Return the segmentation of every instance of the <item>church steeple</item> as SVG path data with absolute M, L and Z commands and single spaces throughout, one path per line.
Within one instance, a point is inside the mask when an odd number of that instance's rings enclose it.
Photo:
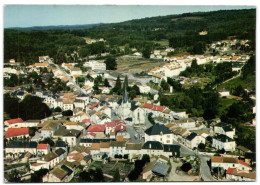
M 126 85 L 125 88 L 125 90 L 123 99 L 123 103 L 124 103 L 128 102 L 128 98 L 126 89 Z

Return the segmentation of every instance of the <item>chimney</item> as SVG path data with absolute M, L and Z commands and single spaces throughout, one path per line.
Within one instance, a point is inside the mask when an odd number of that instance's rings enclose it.
M 151 149 L 151 144 L 149 144 L 149 148 Z

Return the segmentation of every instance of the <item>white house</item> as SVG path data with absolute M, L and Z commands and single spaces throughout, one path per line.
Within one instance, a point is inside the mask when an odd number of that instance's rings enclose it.
M 38 144 L 37 149 L 37 153 L 41 155 L 48 155 L 46 154 L 50 153 L 50 145 L 48 144 Z
M 146 130 L 145 131 L 145 141 L 158 141 L 164 144 L 173 144 L 173 134 L 171 130 L 169 129 L 164 125 L 159 124 L 155 124 Z
M 212 147 L 213 147 L 220 150 L 223 149 L 226 151 L 231 151 L 231 152 L 235 151 L 236 147 L 236 143 L 235 140 L 225 135 L 221 134 L 213 137 Z
M 228 96 L 230 96 L 230 92 L 229 91 L 225 89 L 222 89 L 218 91 L 221 97 Z
M 189 148 L 191 149 L 196 148 L 197 148 L 200 143 L 206 144 L 205 143 L 205 138 L 196 134 L 196 133 L 193 132 L 191 133 L 186 137 L 184 139 L 184 145 L 185 145 Z
M 228 168 L 236 168 L 238 170 L 245 171 L 243 172 L 248 172 L 252 170 L 252 167 L 250 166 L 246 163 L 236 158 L 232 157 L 226 157 L 216 156 L 212 156 L 211 159 L 211 167 L 214 168 L 219 167 L 225 169 L 223 170 L 228 170 Z
M 234 138 L 235 132 L 235 128 L 232 128 L 232 126 L 228 124 L 221 122 L 217 123 L 214 127 L 214 134 L 222 134 L 227 136 L 232 139 Z

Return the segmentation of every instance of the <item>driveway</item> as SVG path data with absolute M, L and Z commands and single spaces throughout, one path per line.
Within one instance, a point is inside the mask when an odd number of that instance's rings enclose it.
M 170 160 L 172 167 L 171 172 L 169 174 L 168 181 L 177 181 L 181 182 L 186 181 L 191 181 L 198 180 L 201 178 L 198 176 L 192 176 L 188 175 L 181 171 L 180 171 L 177 173 L 175 173 L 176 168 L 177 166 L 181 166 L 183 164 L 180 162 L 176 163 L 171 160 Z

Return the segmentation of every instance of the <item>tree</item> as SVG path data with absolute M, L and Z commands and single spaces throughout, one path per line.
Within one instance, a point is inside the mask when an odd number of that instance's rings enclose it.
M 135 84 L 136 85 L 132 86 L 131 90 L 135 91 L 136 95 L 140 95 L 140 91 L 139 87 Z
M 201 150 L 205 150 L 205 144 L 204 143 L 200 143 L 198 146 L 199 149 Z
M 144 163 L 149 163 L 150 161 L 150 156 L 148 154 L 144 154 L 142 158 L 142 161 L 146 162 Z
M 107 79 L 105 79 L 104 82 L 104 86 L 107 87 L 111 87 Z
M 48 106 L 44 103 L 42 103 L 42 101 L 40 97 L 30 95 L 26 95 L 24 99 L 22 101 L 18 106 L 19 106 L 20 115 L 23 120 L 34 119 L 42 119 L 51 115 L 52 112 L 51 111 Z
M 115 171 L 115 173 L 113 177 L 112 182 L 120 182 L 120 175 L 118 167 Z
M 92 180 L 90 176 L 90 173 L 85 171 L 81 172 L 79 174 L 79 182 L 91 182 Z
M 73 116 L 73 111 L 71 110 L 65 110 L 67 111 L 63 111 L 62 114 L 64 116 Z
M 128 90 L 128 76 L 126 74 L 123 85 L 123 90 L 126 90 L 124 89 Z
M 119 75 L 118 75 L 115 85 L 113 89 L 113 92 L 117 93 L 119 95 L 121 92 L 121 81 Z
M 116 70 L 117 69 L 117 65 L 116 60 L 114 57 L 110 57 L 110 55 L 105 61 L 104 63 L 106 64 L 106 70 Z
M 55 112 L 62 112 L 62 110 L 59 106 L 55 108 L 54 111 Z
M 44 144 L 48 144 L 52 147 L 53 147 L 55 143 L 54 142 L 50 137 L 46 138 L 43 140 L 38 142 Z
M 190 163 L 187 162 L 185 163 L 181 166 L 181 170 L 185 172 L 188 172 L 191 168 L 192 170 L 192 167 Z
M 41 169 L 37 171 L 35 171 L 35 172 L 31 174 L 31 182 L 35 183 L 42 182 L 43 175 L 44 176 L 50 171 L 47 169 Z
M 149 47 L 144 47 L 146 48 L 142 51 L 144 59 L 145 58 L 150 58 L 151 50 Z
M 161 85 L 161 86 L 163 90 L 168 91 L 169 89 L 169 84 L 163 79 L 162 78 Z
M 104 182 L 104 178 L 102 170 L 99 168 L 97 168 L 93 176 L 93 181 L 96 182 Z

